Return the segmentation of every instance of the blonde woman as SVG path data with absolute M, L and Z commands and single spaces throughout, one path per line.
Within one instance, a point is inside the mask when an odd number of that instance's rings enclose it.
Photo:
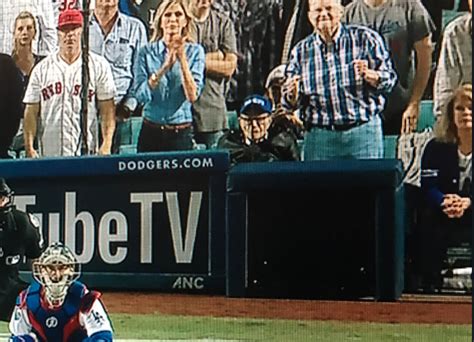
M 33 14 L 27 11 L 21 11 L 15 19 L 14 23 L 13 40 L 14 47 L 12 53 L 12 58 L 20 72 L 23 91 L 23 95 L 26 89 L 31 71 L 36 64 L 40 61 L 41 57 L 34 54 L 33 51 L 33 41 L 37 33 L 36 23 Z M 11 149 L 18 154 L 24 149 L 24 142 L 22 125 L 20 124 L 17 135 L 14 137 Z
M 139 137 L 137 148 L 138 152 L 182 150 L 189 150 L 193 148 L 192 115 L 191 106 L 197 99 L 201 92 L 204 81 L 205 54 L 202 46 L 193 42 L 194 31 L 191 17 L 188 12 L 187 2 L 183 0 L 165 0 L 158 6 L 153 26 L 153 34 L 150 43 L 141 48 L 134 66 L 134 73 L 135 77 L 133 88 L 137 99 L 144 105 L 143 112 L 143 123 Z
M 18 68 L 27 79 L 34 65 L 39 61 L 39 57 L 34 54 L 32 48 L 33 41 L 37 32 L 35 20 L 34 16 L 30 12 L 22 11 L 16 18 L 14 24 L 14 46 L 12 54 L 13 59 Z
M 423 153 L 421 169 L 421 179 L 422 191 L 426 199 L 425 206 L 422 217 L 422 235 L 421 244 L 423 248 L 421 257 L 423 270 L 426 278 L 435 283 L 440 281 L 440 272 L 447 247 L 454 241 L 469 242 L 472 222 L 471 190 L 472 174 L 472 84 L 466 84 L 457 89 L 446 108 L 446 112 L 440 117 L 435 126 L 435 137 L 427 145 Z

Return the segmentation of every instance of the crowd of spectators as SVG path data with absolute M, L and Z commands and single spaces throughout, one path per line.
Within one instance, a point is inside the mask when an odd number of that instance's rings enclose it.
M 112 72 L 115 88 L 113 97 L 115 124 L 111 153 L 119 153 L 132 129 L 129 118 L 134 116 L 144 118 L 136 151 L 182 150 L 200 148 L 216 148 L 220 137 L 229 130 L 228 112 L 234 110 L 239 112 L 245 99 L 251 95 L 272 96 L 269 85 L 264 82 L 277 66 L 287 81 L 280 85 L 272 113 L 291 112 L 290 121 L 305 128 L 296 133 L 303 160 L 338 158 L 383 158 L 383 136 L 415 132 L 420 114 L 420 104 L 426 94 L 434 94 L 434 115 L 439 116 L 446 112 L 446 106 L 458 86 L 471 82 L 471 1 L 461 1 L 460 9 L 470 9 L 443 28 L 439 11 L 455 6 L 448 0 L 433 6 L 420 0 L 294 0 L 239 1 L 201 0 L 166 1 L 96 0 L 91 3 L 88 32 L 88 53 L 104 57 Z M 60 47 L 58 24 L 60 13 L 83 8 L 81 0 L 21 1 L 7 8 L 4 2 L 0 7 L 2 44 L 1 53 L 11 56 L 17 67 L 25 91 L 33 69 L 45 57 L 58 53 Z M 8 114 L 9 130 L 18 132 L 12 149 L 16 151 L 23 146 L 23 125 L 19 122 L 31 108 L 24 97 Z M 63 135 L 72 135 L 61 125 L 69 119 L 80 131 L 81 113 L 76 113 L 77 118 L 66 118 L 56 110 L 53 123 Z M 30 139 L 39 149 L 45 136 L 44 127 L 38 127 Z M 65 84 L 63 102 L 68 102 L 75 86 Z M 66 153 L 61 148 L 56 155 L 80 155 L 82 150 L 75 148 Z M 12 133 L 3 134 L 5 147 L 13 142 Z M 169 9 L 178 6 L 184 15 L 178 19 Z M 46 102 L 39 111 L 34 124 L 40 124 Z M 7 102 L 13 107 L 19 96 L 9 96 Z M 165 24 L 177 31 L 164 35 Z M 87 153 L 98 153 L 100 149 L 89 149 Z M 49 84 L 38 84 L 40 91 Z M 76 139 L 83 139 L 80 134 L 72 134 Z M 4 146 L 2 156 L 9 157 Z M 23 113 L 18 114 L 18 107 L 23 107 Z
M 435 123 L 433 139 L 426 148 L 421 165 L 423 194 L 443 219 L 463 225 L 470 212 L 470 198 L 465 190 L 472 178 L 470 141 L 472 133 L 471 105 L 472 61 L 472 1 L 372 0 L 226 0 L 95 0 L 86 17 L 80 12 L 84 2 L 77 0 L 18 0 L 0 2 L 0 71 L 4 81 L 0 87 L 3 118 L 0 128 L 0 158 L 8 158 L 24 144 L 27 157 L 67 156 L 120 153 L 124 138 L 131 130 L 130 117 L 142 117 L 142 124 L 138 136 L 137 152 L 224 148 L 229 150 L 232 163 L 277 160 L 376 159 L 384 157 L 384 136 L 416 133 L 422 100 L 433 97 Z M 455 1 L 463 12 L 445 26 L 441 11 L 453 8 Z M 88 49 L 88 87 L 82 90 L 84 47 Z M 237 110 L 237 127 L 229 127 L 229 113 Z M 81 44 L 82 32 L 88 32 L 88 45 Z M 89 19 L 88 27 L 84 27 L 84 17 Z M 444 241 L 442 233 L 435 235 Z M 445 183 L 455 188 L 444 188 Z

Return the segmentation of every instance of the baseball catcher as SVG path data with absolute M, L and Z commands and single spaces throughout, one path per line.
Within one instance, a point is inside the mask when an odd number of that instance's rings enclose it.
M 18 296 L 16 306 L 10 321 L 9 327 L 12 334 L 10 341 L 15 342 L 23 341 L 32 342 L 105 342 L 113 341 L 112 326 L 107 313 L 100 299 L 101 293 L 94 291 L 89 291 L 86 286 L 77 280 L 80 275 L 80 265 L 71 250 L 61 243 L 52 243 L 33 265 L 33 274 L 34 280 L 31 285 Z

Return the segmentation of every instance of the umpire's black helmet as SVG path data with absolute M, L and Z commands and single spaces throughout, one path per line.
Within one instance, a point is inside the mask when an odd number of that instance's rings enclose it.
M 13 192 L 6 182 L 4 178 L 0 178 L 0 196 L 11 197 L 9 196 L 13 195 Z

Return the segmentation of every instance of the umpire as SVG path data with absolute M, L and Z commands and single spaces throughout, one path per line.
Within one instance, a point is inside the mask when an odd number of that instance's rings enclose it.
M 26 257 L 31 259 L 39 257 L 44 247 L 39 222 L 32 214 L 28 214 L 15 208 L 12 202 L 12 198 L 13 192 L 2 177 L 0 180 L 0 321 L 9 321 L 12 312 L 15 305 L 16 298 L 20 292 L 29 285 L 19 278 L 19 267 Z

